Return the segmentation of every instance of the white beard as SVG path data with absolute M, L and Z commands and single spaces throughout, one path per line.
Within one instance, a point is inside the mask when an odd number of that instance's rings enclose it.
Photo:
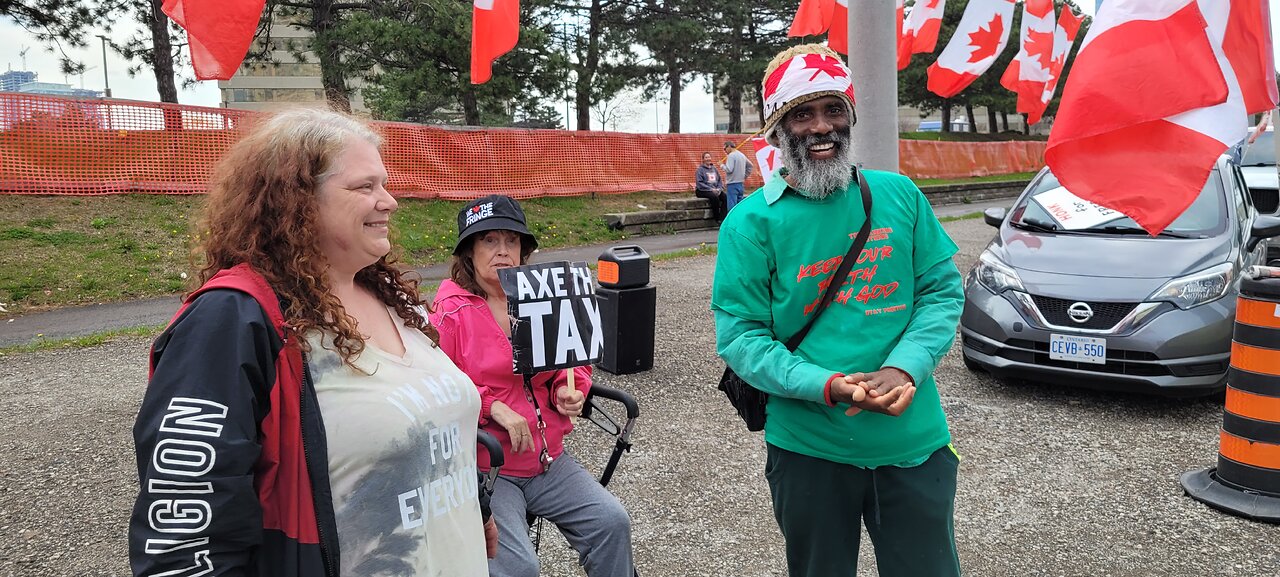
M 793 188 L 806 197 L 818 200 L 824 199 L 837 192 L 847 189 L 852 179 L 852 170 L 849 129 L 834 132 L 829 136 L 812 136 L 804 138 L 794 136 L 780 125 L 777 129 L 779 148 L 794 183 Z M 826 142 L 835 142 L 835 157 L 824 160 L 812 160 L 808 153 L 809 146 Z

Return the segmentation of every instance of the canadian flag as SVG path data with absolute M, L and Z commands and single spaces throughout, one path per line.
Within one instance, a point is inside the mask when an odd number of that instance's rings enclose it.
M 1047 84 L 1052 77 L 1055 53 L 1055 33 L 1054 8 L 1052 0 L 1025 0 L 1021 28 L 1019 50 L 1001 78 L 1001 85 L 1018 94 L 1016 111 L 1039 117 L 1042 112 L 1042 98 Z
M 947 46 L 928 70 L 927 88 L 942 98 L 949 98 L 964 90 L 993 64 L 1007 44 L 1009 27 L 1015 7 L 1014 0 L 970 0 L 961 21 Z
M 192 62 L 197 80 L 229 80 L 237 71 L 249 49 L 265 4 L 265 0 L 164 0 L 161 6 L 162 11 L 187 32 Z
M 1247 134 L 1246 113 L 1273 107 L 1276 101 L 1266 0 L 1196 0 L 1177 2 L 1166 0 L 1108 0 L 1102 4 L 1073 67 L 1046 151 L 1046 161 L 1063 185 L 1078 196 L 1128 215 L 1149 232 L 1156 235 L 1184 212 L 1201 191 L 1218 156 Z M 1253 104 L 1246 107 L 1246 94 Z
M 494 60 L 510 51 L 517 45 L 519 36 L 519 0 L 473 0 L 473 23 L 471 61 L 471 83 L 480 84 L 488 81 L 492 75 L 491 67 Z
M 1054 47 L 1050 78 L 1045 84 L 1038 106 L 1025 111 L 1018 107 L 1018 112 L 1027 112 L 1027 124 L 1035 124 L 1041 120 L 1055 93 L 1069 53 L 1075 41 L 1082 23 L 1083 17 L 1076 16 L 1068 6 L 1061 13 L 1054 34 Z M 1018 102 L 1021 106 L 1021 96 Z
M 835 4 L 834 0 L 801 0 L 792 23 L 788 31 L 788 36 L 797 37 L 819 35 L 827 32 L 831 25 Z
M 753 137 L 751 141 L 754 147 L 756 160 L 765 183 L 769 182 L 773 176 L 774 171 L 783 166 L 782 157 L 780 150 L 769 144 L 765 138 L 761 137 Z
M 828 34 L 828 46 L 839 53 L 846 55 L 848 54 L 848 0 L 836 0 L 834 4 L 834 8 Z
M 899 38 L 898 57 L 898 69 L 903 70 L 909 65 L 912 54 L 921 53 L 931 53 L 935 49 L 942 21 L 946 0 L 917 0 L 912 10 L 903 23 L 902 32 Z

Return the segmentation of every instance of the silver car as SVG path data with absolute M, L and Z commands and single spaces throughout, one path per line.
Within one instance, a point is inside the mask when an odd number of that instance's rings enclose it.
M 1257 215 L 1239 168 L 1225 155 L 1218 160 L 1197 200 L 1164 232 L 1153 238 L 1127 217 L 1084 202 L 1067 203 L 1064 212 L 1062 198 L 1080 200 L 1061 187 L 1048 168 L 1042 169 L 1010 210 L 988 209 L 983 218 L 999 231 L 966 278 L 966 300 L 960 324 L 965 366 L 1001 377 L 1104 389 L 1200 395 L 1224 389 L 1239 281 L 1243 268 L 1262 263 L 1264 250 L 1258 242 L 1280 232 L 1280 219 Z
M 1256 138 L 1254 142 L 1244 147 L 1243 156 L 1239 163 L 1246 184 L 1250 190 L 1258 211 L 1263 214 L 1275 214 L 1280 207 L 1280 173 L 1277 172 L 1275 144 L 1273 126 L 1268 128 Z

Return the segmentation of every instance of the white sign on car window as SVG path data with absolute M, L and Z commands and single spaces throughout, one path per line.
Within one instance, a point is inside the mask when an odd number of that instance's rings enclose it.
M 1032 198 L 1064 229 L 1071 230 L 1085 229 L 1125 217 L 1121 212 L 1106 208 L 1080 198 L 1062 187 L 1059 187 L 1039 194 Z

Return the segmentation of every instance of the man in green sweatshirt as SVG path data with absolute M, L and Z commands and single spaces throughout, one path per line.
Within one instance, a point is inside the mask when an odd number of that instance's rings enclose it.
M 913 181 L 895 173 L 868 170 L 852 171 L 849 128 L 856 122 L 849 73 L 837 54 L 818 44 L 794 47 L 776 56 L 764 75 L 766 138 L 780 150 L 786 168 L 729 214 L 720 232 L 712 301 L 719 354 L 743 379 L 769 394 L 765 435 L 767 454 L 766 474 L 792 577 L 856 575 L 861 524 L 871 536 L 881 577 L 960 575 L 953 530 L 955 488 L 958 463 L 932 373 L 954 340 L 963 298 L 961 277 L 951 258 L 957 250 Z M 866 218 L 857 178 L 865 179 L 872 194 L 871 235 L 846 278 L 831 279 Z M 839 293 L 793 353 L 783 344 L 804 326 L 830 282 L 839 282 Z

